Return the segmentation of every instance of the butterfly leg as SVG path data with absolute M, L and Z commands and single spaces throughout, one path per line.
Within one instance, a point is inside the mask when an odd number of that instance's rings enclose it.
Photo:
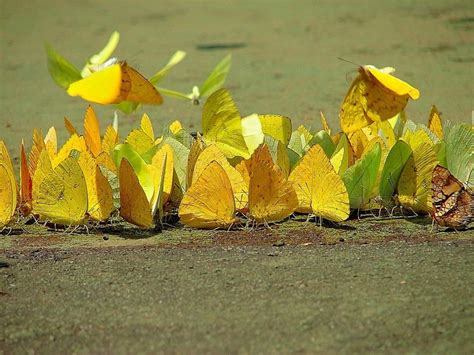
M 35 224 L 38 224 L 39 222 L 39 221 L 34 214 L 31 214 L 32 219 L 33 219 Z
M 382 218 L 382 209 L 385 207 L 380 207 L 378 210 L 378 216 L 375 218 L 380 218 L 378 219 Z
M 272 229 L 269 223 L 265 220 L 264 223 L 264 227 L 267 229 L 273 230 Z
M 433 218 L 432 217 L 431 230 L 430 232 L 433 233 L 435 228 L 435 219 Z
M 418 217 L 418 214 L 414 211 L 412 207 L 409 207 L 410 211 L 414 214 L 410 217 L 414 218 Z

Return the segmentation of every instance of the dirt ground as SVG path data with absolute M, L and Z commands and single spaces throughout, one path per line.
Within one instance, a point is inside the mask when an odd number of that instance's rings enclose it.
M 294 221 L 275 226 L 272 230 L 217 232 L 203 232 L 169 228 L 161 233 L 145 233 L 125 226 L 67 234 L 32 225 L 14 229 L 10 235 L 0 235 L 0 353 L 36 352 L 41 353 L 106 353 L 110 352 L 213 353 L 473 353 L 474 307 L 473 229 L 460 233 L 432 232 L 429 220 L 418 219 L 382 221 L 373 218 L 348 222 L 340 229 Z M 188 57 L 161 85 L 185 91 L 202 81 L 212 67 L 230 51 L 234 62 L 227 83 L 242 113 L 281 113 L 293 118 L 293 123 L 319 127 L 318 114 L 322 109 L 336 128 L 338 109 L 357 67 L 337 59 L 341 57 L 356 63 L 396 67 L 398 75 L 420 89 L 421 99 L 408 105 L 408 116 L 418 122 L 426 121 L 430 106 L 435 103 L 447 119 L 459 122 L 471 122 L 474 93 L 474 7 L 467 1 L 310 1 L 134 1 L 22 1 L 0 0 L 0 108 L 0 138 L 5 140 L 15 158 L 22 137 L 29 143 L 33 126 L 45 130 L 53 124 L 59 129 L 61 141 L 67 136 L 61 122 L 66 115 L 79 127 L 87 104 L 69 97 L 51 81 L 47 72 L 43 44 L 46 40 L 80 68 L 87 57 L 100 48 L 114 28 L 123 34 L 117 55 L 150 76 L 179 48 L 188 52 Z M 191 129 L 199 130 L 201 107 L 168 98 L 162 107 L 146 107 L 157 130 L 178 117 Z M 140 113 L 130 117 L 121 116 L 120 131 L 124 135 L 138 120 Z M 114 108 L 95 106 L 105 126 L 111 119 Z

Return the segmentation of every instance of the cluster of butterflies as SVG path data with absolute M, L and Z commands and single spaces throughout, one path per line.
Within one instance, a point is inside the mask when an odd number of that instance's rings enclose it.
M 32 216 L 39 221 L 63 225 L 82 225 L 92 221 L 105 223 L 117 217 L 117 212 L 126 221 L 142 228 L 158 227 L 172 216 L 178 215 L 182 224 L 195 228 L 228 228 L 244 224 L 268 224 L 284 220 L 296 214 L 305 214 L 319 221 L 342 222 L 361 211 L 378 211 L 390 216 L 395 213 L 430 214 L 437 224 L 458 229 L 468 227 L 473 215 L 474 128 L 466 124 L 443 123 L 436 107 L 432 108 L 427 125 L 417 124 L 407 119 L 404 110 L 408 100 L 420 97 L 418 90 L 392 75 L 390 68 L 378 69 L 372 66 L 362 66 L 344 99 L 340 112 L 341 132 L 334 132 L 321 112 L 322 130 L 315 132 L 303 126 L 293 129 L 291 120 L 285 116 L 252 114 L 243 118 L 227 89 L 219 89 L 210 95 L 203 107 L 201 133 L 189 133 L 177 120 L 156 137 L 150 118 L 144 113 L 139 128 L 132 130 L 122 142 L 119 137 L 117 119 L 101 135 L 98 117 L 90 105 L 86 111 L 82 135 L 66 118 L 65 124 L 71 138 L 59 149 L 54 126 L 45 135 L 34 129 L 32 147 L 28 157 L 21 143 L 19 189 L 9 154 L 4 144 L 0 140 L 0 227 L 7 226 L 17 211 L 26 217 Z M 82 84 L 78 83 L 68 90 L 78 89 Z M 123 71 L 123 65 L 110 70 Z

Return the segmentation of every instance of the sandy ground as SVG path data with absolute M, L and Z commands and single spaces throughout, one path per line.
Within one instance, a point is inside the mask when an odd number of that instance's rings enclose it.
M 157 236 L 145 234 L 113 235 L 105 242 L 100 234 L 51 236 L 46 229 L 33 235 L 0 236 L 0 353 L 35 351 L 42 353 L 75 352 L 151 352 L 270 353 L 274 352 L 367 353 L 473 353 L 474 309 L 473 300 L 473 230 L 448 237 L 464 241 L 443 240 L 426 225 L 391 221 L 390 227 L 364 221 L 353 224 L 354 229 L 331 231 L 327 237 L 313 231 L 306 236 L 311 240 L 291 245 L 293 229 L 280 226 L 275 229 L 286 236 L 285 246 L 277 241 L 218 244 L 211 238 L 186 243 L 187 238 L 210 237 L 199 232 L 167 232 Z M 339 107 L 357 67 L 337 59 L 341 57 L 357 63 L 396 67 L 398 75 L 420 89 L 422 97 L 408 106 L 408 115 L 419 123 L 426 120 L 431 104 L 436 103 L 446 119 L 470 123 L 474 104 L 474 7 L 467 1 L 238 1 L 79 1 L 22 1 L 0 0 L 0 108 L 0 135 L 15 156 L 21 139 L 30 140 L 32 128 L 60 127 L 60 139 L 67 137 L 61 123 L 66 115 L 79 127 L 87 104 L 67 96 L 48 76 L 43 43 L 47 40 L 79 67 L 90 54 L 100 49 L 114 28 L 123 34 L 117 54 L 148 76 L 155 72 L 177 48 L 188 52 L 188 57 L 161 85 L 182 91 L 200 83 L 215 64 L 229 52 L 233 54 L 233 66 L 227 83 L 244 115 L 255 112 L 286 114 L 297 124 L 319 127 L 318 113 L 322 109 L 335 127 Z M 179 117 L 190 129 L 199 130 L 200 107 L 168 98 L 162 107 L 146 107 L 157 129 Z M 137 123 L 140 113 L 131 117 L 121 116 L 121 134 Z M 114 108 L 96 106 L 104 125 L 110 121 Z M 383 237 L 395 241 L 380 243 Z

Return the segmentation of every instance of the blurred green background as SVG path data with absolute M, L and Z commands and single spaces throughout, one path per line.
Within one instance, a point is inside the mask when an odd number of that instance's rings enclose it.
M 189 56 L 159 85 L 188 92 L 193 84 L 200 84 L 218 61 L 230 52 L 233 57 L 233 64 L 226 85 L 231 91 L 243 115 L 254 113 L 279 113 L 291 117 L 296 125 L 301 123 L 319 128 L 319 111 L 323 110 L 331 123 L 336 126 L 339 107 L 358 67 L 336 59 L 341 57 L 356 63 L 396 67 L 398 76 L 421 90 L 421 100 L 409 103 L 407 111 L 410 118 L 420 122 L 426 121 L 431 104 L 436 104 L 447 120 L 470 122 L 473 108 L 474 10 L 469 1 L 438 0 L 432 1 L 314 1 L 310 0 L 290 1 L 174 1 L 170 0 L 102 1 L 1 0 L 1 44 L 0 135 L 15 155 L 21 138 L 25 138 L 29 144 L 32 128 L 39 127 L 45 130 L 53 124 L 60 129 L 60 139 L 66 138 L 62 117 L 67 116 L 77 125 L 81 123 L 87 103 L 78 98 L 71 98 L 50 79 L 47 69 L 43 42 L 47 41 L 80 69 L 88 57 L 102 48 L 113 30 L 118 30 L 122 36 L 116 55 L 149 76 L 164 65 L 171 54 L 178 49 L 185 50 Z M 187 102 L 165 97 L 165 105 L 158 107 L 147 106 L 132 117 L 122 116 L 120 128 L 122 135 L 137 121 L 143 110 L 149 113 L 157 129 L 173 119 L 180 119 L 193 130 L 199 130 L 201 109 Z M 95 105 L 104 126 L 112 117 L 114 108 Z

